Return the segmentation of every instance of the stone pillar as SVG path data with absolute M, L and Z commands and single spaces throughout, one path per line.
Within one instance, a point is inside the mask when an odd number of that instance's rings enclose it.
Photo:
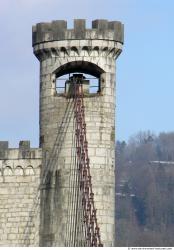
M 88 146 L 95 204 L 97 209 L 97 217 L 100 229 L 102 242 L 105 246 L 114 246 L 115 232 L 115 118 L 115 60 L 122 51 L 123 37 L 123 24 L 116 21 L 110 22 L 106 20 L 96 20 L 92 22 L 92 29 L 87 29 L 85 25 L 85 20 L 74 20 L 74 29 L 67 29 L 67 25 L 66 21 L 54 21 L 50 23 L 40 23 L 33 27 L 33 45 L 34 53 L 40 62 L 40 145 L 43 150 L 43 162 L 42 175 L 43 181 L 41 199 L 41 213 L 40 246 L 81 246 L 85 245 L 85 238 L 80 230 L 81 218 L 76 219 L 76 210 L 81 208 L 75 205 L 77 185 L 74 175 L 75 171 L 74 156 L 75 158 L 74 131 L 74 125 L 73 102 L 71 98 L 67 98 L 66 95 L 57 93 L 56 88 L 56 78 L 65 74 L 76 72 L 86 73 L 98 78 L 100 86 L 98 93 L 86 95 L 84 99 Z M 74 242 L 73 234 L 77 231 L 81 240 Z M 47 181 L 44 181 L 45 176 L 47 176 Z

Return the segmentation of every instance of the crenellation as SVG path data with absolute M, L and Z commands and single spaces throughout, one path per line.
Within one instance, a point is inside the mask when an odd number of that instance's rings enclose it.
M 92 21 L 92 27 L 93 29 L 97 29 L 98 31 L 103 33 L 108 30 L 108 20 L 104 19 L 99 19 Z
M 4 150 L 8 149 L 8 143 L 9 145 L 8 141 L 0 141 L 0 150 Z
M 19 149 L 22 150 L 29 150 L 30 148 L 30 141 L 20 141 L 19 144 Z
M 35 200 L 35 196 L 39 191 L 38 189 L 40 181 L 40 173 L 42 161 L 42 149 L 38 148 L 30 148 L 30 141 L 19 141 L 19 148 L 8 148 L 8 141 L 4 142 L 0 141 L 0 152 L 4 151 L 0 156 L 0 223 L 1 239 L 0 246 L 25 246 L 26 230 L 27 224 L 31 217 L 30 214 L 33 208 L 30 205 L 34 204 Z M 28 238 L 29 244 L 38 245 L 39 236 L 37 236 L 33 239 L 32 233 Z M 33 223 L 32 230 L 37 231 L 39 230 L 39 226 Z M 33 220 L 38 220 L 34 213 Z M 36 206 L 39 207 L 39 199 Z
M 50 23 L 52 34 L 53 40 L 57 40 L 57 38 L 60 40 L 64 40 L 65 36 L 65 33 L 67 29 L 67 21 L 63 20 L 55 20 L 57 21 L 52 21 L 51 25 Z
M 0 163 L 1 161 L 1 160 L 6 161 L 11 159 L 15 160 L 24 159 L 41 159 L 42 155 L 42 149 L 40 148 L 30 148 L 30 141 L 20 141 L 19 144 L 19 148 L 9 148 L 8 146 L 8 142 L 6 141 L 0 141 Z
M 109 28 L 113 30 L 114 30 L 114 40 L 116 41 L 120 41 L 124 42 L 124 24 L 120 23 L 122 22 L 115 21 L 111 21 L 113 22 L 109 22 Z
M 84 39 L 85 39 L 86 31 L 86 20 L 84 19 L 75 19 L 74 22 L 74 34 L 76 39 L 81 39 L 79 40 Z
M 74 19 L 74 28 L 68 29 L 66 20 L 58 20 L 36 24 L 32 29 L 32 40 L 34 54 L 40 60 L 40 148 L 30 148 L 30 141 L 19 141 L 19 148 L 10 148 L 7 141 L 0 142 L 0 239 L 0 246 L 67 246 L 67 241 L 63 232 L 67 229 L 71 238 L 76 236 L 72 219 L 77 212 L 73 207 L 78 201 L 74 194 L 77 189 L 77 166 L 75 165 L 77 160 L 75 139 L 74 102 L 64 94 L 60 95 L 56 90 L 57 78 L 70 73 L 80 72 L 98 79 L 98 91 L 84 96 L 86 131 L 90 169 L 90 177 L 92 181 L 95 205 L 102 242 L 106 246 L 114 246 L 115 190 L 115 155 L 114 151 L 115 133 L 114 119 L 115 111 L 115 60 L 122 51 L 124 26 L 121 22 L 102 19 L 93 20 L 91 28 L 86 27 L 86 19 Z M 68 246 L 74 246 L 74 242 L 68 239 Z M 79 238 L 83 238 L 84 244 L 86 240 L 80 231 Z M 78 220 L 75 227 L 82 226 Z M 82 210 L 82 202 L 78 206 Z M 92 83 L 88 79 L 88 84 Z
M 8 143 L 8 141 L 0 141 L 0 158 L 4 158 L 7 157 Z
M 39 23 L 35 26 L 33 26 L 32 32 L 33 46 L 34 46 L 40 43 L 52 41 L 75 40 L 86 40 L 94 39 L 98 40 L 102 39 L 107 40 L 111 40 L 119 42 L 123 44 L 124 40 L 123 34 L 124 32 L 124 27 L 121 22 L 115 21 L 108 22 L 110 21 L 104 19 L 100 19 L 92 21 L 92 29 L 90 29 L 86 28 L 86 20 L 84 19 L 75 19 L 74 22 L 74 29 L 67 29 L 67 22 L 64 20 L 59 20 L 53 21 L 50 23 Z

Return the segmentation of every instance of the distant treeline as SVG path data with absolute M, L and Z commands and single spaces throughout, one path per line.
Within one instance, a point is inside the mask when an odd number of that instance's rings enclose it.
M 170 247 L 174 246 L 174 132 L 166 133 L 161 133 L 157 136 L 148 131 L 146 132 L 140 132 L 133 137 L 131 137 L 128 143 L 121 141 L 117 141 L 116 150 L 116 238 L 117 246 L 129 246 L 152 247 L 160 246 L 163 247 Z

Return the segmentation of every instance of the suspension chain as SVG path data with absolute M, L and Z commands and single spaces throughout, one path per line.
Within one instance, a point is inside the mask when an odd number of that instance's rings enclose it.
M 86 137 L 85 109 L 84 105 L 83 94 L 83 86 L 81 78 L 77 78 L 73 80 L 74 88 L 74 106 L 75 126 L 76 148 L 77 158 L 79 163 L 78 166 L 78 170 L 80 182 L 80 189 L 82 197 L 83 221 L 86 227 L 86 240 L 87 246 L 94 247 L 101 247 L 104 245 L 101 243 L 100 230 L 97 220 L 96 210 L 94 202 L 94 195 L 92 187 L 92 180 L 90 170 L 90 163 L 88 153 L 88 143 Z

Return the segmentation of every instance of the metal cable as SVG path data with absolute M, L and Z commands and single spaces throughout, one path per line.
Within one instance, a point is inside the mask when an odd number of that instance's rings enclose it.
M 77 156 L 80 162 L 80 170 L 81 174 L 80 187 L 82 194 L 83 198 L 82 199 L 82 206 L 84 210 L 84 222 L 87 227 L 87 236 L 86 240 L 88 246 L 102 246 L 100 234 L 100 229 L 98 225 L 95 206 L 94 201 L 94 195 L 92 185 L 90 170 L 88 151 L 88 144 L 86 136 L 85 110 L 83 96 L 83 91 L 82 78 L 78 78 L 78 80 L 74 81 L 75 85 L 75 92 L 74 96 L 75 96 L 74 100 L 76 104 L 74 112 L 75 112 L 76 124 L 76 131 L 75 131 L 77 143 Z

